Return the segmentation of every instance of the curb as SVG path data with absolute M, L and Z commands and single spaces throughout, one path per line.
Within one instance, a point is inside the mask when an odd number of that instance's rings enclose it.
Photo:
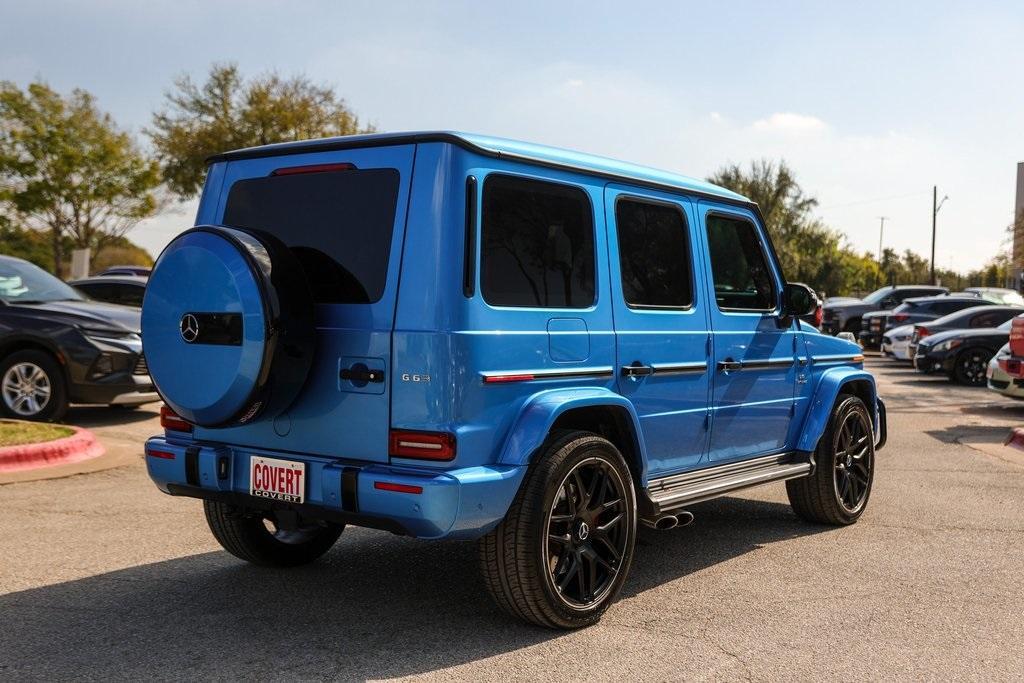
M 69 426 L 75 433 L 69 436 L 47 442 L 4 447 L 0 448 L 0 473 L 22 471 L 78 462 L 100 456 L 106 451 L 92 432 L 82 428 Z

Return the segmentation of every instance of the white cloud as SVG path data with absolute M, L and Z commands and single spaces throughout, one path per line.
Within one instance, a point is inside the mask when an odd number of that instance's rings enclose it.
M 789 112 L 772 113 L 768 118 L 756 120 L 752 125 L 753 129 L 761 131 L 778 131 L 790 133 L 806 133 L 810 132 L 817 133 L 826 131 L 829 127 L 826 123 L 817 117 Z

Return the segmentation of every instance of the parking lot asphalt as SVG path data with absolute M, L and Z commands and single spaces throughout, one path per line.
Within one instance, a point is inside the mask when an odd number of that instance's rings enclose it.
M 598 626 L 575 633 L 551 632 L 513 622 L 492 606 L 477 575 L 474 544 L 461 542 L 424 542 L 351 527 L 321 563 L 286 571 L 251 568 L 220 550 L 206 529 L 200 502 L 164 497 L 147 481 L 140 453 L 114 469 L 61 478 L 0 485 L 0 679 L 144 678 L 375 679 L 410 677 L 481 680 L 868 679 L 950 679 L 1021 680 L 1024 668 L 1024 454 L 999 445 L 1010 427 L 1024 425 L 1024 405 L 982 389 L 957 388 L 941 378 L 922 378 L 909 367 L 874 358 L 867 361 L 888 404 L 890 442 L 879 454 L 873 492 L 865 516 L 853 527 L 838 529 L 810 525 L 793 516 L 780 483 L 695 506 L 693 525 L 664 532 L 644 531 L 624 593 Z M 125 446 L 152 425 L 152 415 L 123 427 L 107 423 L 96 432 Z

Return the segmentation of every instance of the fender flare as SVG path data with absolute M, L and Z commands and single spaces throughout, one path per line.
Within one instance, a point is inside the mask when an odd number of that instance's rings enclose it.
M 870 385 L 871 399 L 867 407 L 871 412 L 876 439 L 878 437 L 880 421 L 877 390 L 874 378 L 870 373 L 860 368 L 847 366 L 828 368 L 822 373 L 814 394 L 797 443 L 797 451 L 812 452 L 816 450 L 818 442 L 824 433 L 836 399 L 843 387 L 855 381 L 866 381 Z
M 586 387 L 545 390 L 534 394 L 525 402 L 504 441 L 498 463 L 505 465 L 527 465 L 535 452 L 544 442 L 551 428 L 559 416 L 570 410 L 591 407 L 609 407 L 624 410 L 628 416 L 638 460 L 637 465 L 640 471 L 641 481 L 646 481 L 647 456 L 639 420 L 634 407 L 628 399 L 606 388 Z

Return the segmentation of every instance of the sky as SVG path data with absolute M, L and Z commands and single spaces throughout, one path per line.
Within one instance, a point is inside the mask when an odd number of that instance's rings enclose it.
M 147 145 L 144 130 L 175 78 L 186 73 L 201 81 L 212 62 L 236 62 L 245 74 L 300 74 L 334 87 L 356 113 L 382 130 L 456 129 L 567 147 L 704 178 L 727 163 L 747 164 L 754 159 L 786 160 L 806 192 L 818 199 L 818 217 L 845 234 L 856 249 L 878 253 L 880 216 L 885 216 L 884 246 L 929 254 L 933 184 L 948 199 L 938 215 L 937 266 L 965 270 L 979 267 L 998 252 L 1013 214 L 1016 165 L 1024 157 L 1024 2 L 676 2 L 515 2 L 322 2 L 222 1 L 74 2 L 0 0 L 0 78 L 23 85 L 40 78 L 63 92 L 79 86 L 96 94 L 100 106 Z M 143 222 L 129 236 L 154 254 L 194 219 L 194 201 Z

